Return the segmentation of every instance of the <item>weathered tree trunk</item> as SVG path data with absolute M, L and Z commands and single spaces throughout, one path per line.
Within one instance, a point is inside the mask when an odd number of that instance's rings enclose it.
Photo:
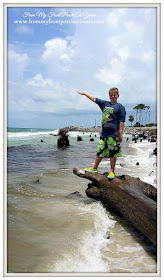
M 60 129 L 58 134 L 58 138 L 57 143 L 58 148 L 66 146 L 69 146 L 68 131 L 64 129 Z
M 157 233 L 157 189 L 151 185 L 141 181 L 140 179 L 125 175 L 116 178 L 116 177 L 112 180 L 108 180 L 107 176 L 96 173 L 85 172 L 74 167 L 73 173 L 80 177 L 88 179 L 92 182 L 88 184 L 86 191 L 87 196 L 93 199 L 99 200 L 108 208 L 112 207 L 118 211 L 139 230 L 149 239 L 156 245 Z

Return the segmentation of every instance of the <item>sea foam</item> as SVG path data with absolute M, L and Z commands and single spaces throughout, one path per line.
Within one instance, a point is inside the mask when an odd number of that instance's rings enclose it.
M 29 132 L 19 132 L 11 133 L 13 132 L 8 132 L 7 135 L 9 138 L 19 138 L 23 137 L 21 138 L 35 136 L 44 135 L 48 135 L 51 133 L 49 132 L 39 132 L 41 131 L 36 132 L 32 132 L 28 131 Z
M 101 250 L 105 248 L 111 240 L 106 238 L 106 232 L 109 231 L 115 225 L 116 221 L 106 213 L 106 211 L 100 203 L 96 202 L 97 203 L 87 204 L 88 205 L 81 204 L 77 206 L 80 212 L 84 215 L 88 215 L 89 219 L 91 214 L 94 221 L 94 227 L 85 231 L 85 233 L 79 240 L 78 249 L 77 247 L 78 252 L 76 254 L 69 252 L 69 254 L 65 255 L 64 259 L 61 260 L 56 263 L 53 268 L 53 271 L 68 272 L 109 272 L 109 267 L 108 263 L 104 261 L 103 256 Z

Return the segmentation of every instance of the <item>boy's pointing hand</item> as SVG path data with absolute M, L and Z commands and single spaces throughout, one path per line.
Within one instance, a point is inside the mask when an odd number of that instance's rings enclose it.
M 75 91 L 79 94 L 82 95 L 84 95 L 84 93 L 79 91 Z

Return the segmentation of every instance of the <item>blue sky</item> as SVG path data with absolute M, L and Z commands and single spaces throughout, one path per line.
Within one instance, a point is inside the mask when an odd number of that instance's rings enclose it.
M 8 127 L 17 127 L 57 128 L 72 125 L 94 126 L 96 120 L 97 125 L 101 125 L 101 112 L 98 106 L 84 97 L 77 94 L 76 90 L 88 92 L 101 99 L 108 100 L 108 90 L 112 87 L 118 87 L 120 92 L 119 102 L 126 107 L 127 114 L 126 125 L 130 125 L 128 119 L 130 115 L 136 116 L 133 107 L 140 103 L 150 106 L 150 122 L 156 122 L 156 8 L 151 7 L 143 8 L 42 8 L 9 7 L 8 12 L 8 27 L 7 31 L 8 45 Z

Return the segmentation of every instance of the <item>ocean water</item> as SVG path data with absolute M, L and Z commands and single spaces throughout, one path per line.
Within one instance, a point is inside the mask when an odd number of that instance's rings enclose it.
M 57 149 L 57 137 L 50 135 L 53 130 L 29 129 L 8 129 L 7 146 L 7 168 L 8 228 L 7 233 L 8 255 L 7 265 L 9 273 L 61 273 L 65 272 L 110 273 L 153 273 L 157 272 L 156 253 L 156 248 L 140 233 L 120 217 L 106 211 L 102 204 L 87 197 L 85 193 L 89 181 L 75 176 L 72 171 L 73 167 L 83 168 L 92 166 L 95 158 L 99 137 L 99 133 L 92 133 L 95 142 L 90 142 L 90 133 L 69 132 L 70 147 Z M 123 158 L 118 158 L 116 166 L 116 175 L 128 174 L 156 186 L 156 180 L 157 158 L 152 153 L 157 143 L 150 143 L 146 140 L 136 143 L 132 142 L 130 135 L 124 135 L 122 146 Z M 103 159 L 99 167 L 99 173 L 109 171 L 109 159 Z M 83 141 L 77 143 L 77 134 L 82 136 Z M 79 195 L 70 195 L 78 190 Z M 110 231 L 110 239 L 106 238 Z

